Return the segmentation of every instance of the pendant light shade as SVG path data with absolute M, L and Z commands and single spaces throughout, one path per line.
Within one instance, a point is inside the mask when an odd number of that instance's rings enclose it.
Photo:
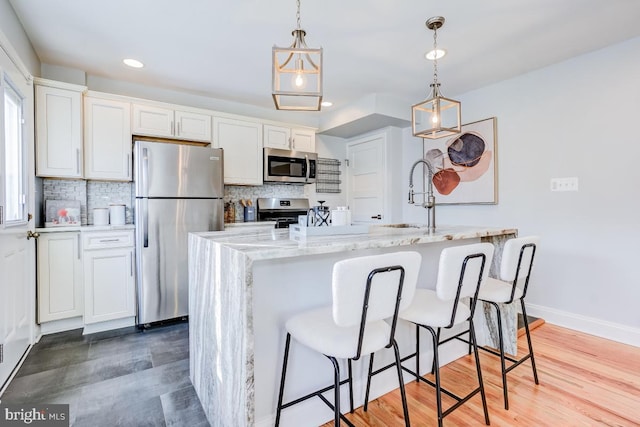
M 300 1 L 297 0 L 297 27 L 292 33 L 294 38 L 291 46 L 285 48 L 274 46 L 272 52 L 272 95 L 277 110 L 317 111 L 321 110 L 322 94 L 322 48 L 309 48 L 305 41 L 306 32 L 300 28 Z
M 417 137 L 432 139 L 436 139 L 460 133 L 461 131 L 461 102 L 442 96 L 440 89 L 440 83 L 438 82 L 437 65 L 437 57 L 434 61 L 434 66 L 433 83 L 430 84 L 431 92 L 429 99 L 412 106 L 412 121 L 413 135 Z M 438 16 L 430 18 L 426 21 L 427 28 L 434 31 L 434 51 L 437 51 L 437 31 L 444 23 L 444 17 Z

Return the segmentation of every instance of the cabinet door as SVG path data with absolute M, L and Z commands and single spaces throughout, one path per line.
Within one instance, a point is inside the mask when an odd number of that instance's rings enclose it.
M 85 121 L 85 178 L 92 179 L 126 181 L 131 181 L 132 177 L 131 165 L 132 143 L 130 103 L 89 97 L 85 97 L 84 101 Z
M 211 130 L 211 123 L 212 119 L 210 115 L 175 110 L 175 119 L 176 123 L 175 136 L 186 139 L 193 140 L 211 142 L 212 131 Z
M 82 94 L 78 91 L 35 85 L 36 99 L 36 175 L 47 177 L 82 178 Z
M 293 150 L 300 151 L 311 152 L 315 152 L 315 132 L 313 131 L 302 129 L 293 129 L 291 132 L 291 146 Z
M 269 125 L 264 125 L 263 129 L 264 133 L 264 147 L 274 148 L 281 149 L 291 149 L 291 128 Z
M 214 126 L 213 147 L 224 149 L 224 184 L 257 185 L 262 185 L 263 176 L 262 171 L 262 127 L 261 123 L 224 118 L 214 117 Z
M 133 121 L 132 130 L 134 134 L 143 135 L 167 137 L 172 137 L 174 134 L 174 113 L 172 109 L 169 109 L 145 105 L 133 104 Z
M 134 316 L 135 312 L 134 300 L 135 296 L 134 267 L 134 253 L 132 248 L 117 248 L 115 249 L 93 250 L 84 252 L 85 315 L 84 322 L 88 324 Z
M 80 234 L 76 232 L 55 232 L 51 233 L 42 233 L 37 242 L 37 263 L 38 317 L 40 323 L 74 317 L 83 315 L 82 268 L 80 245 Z

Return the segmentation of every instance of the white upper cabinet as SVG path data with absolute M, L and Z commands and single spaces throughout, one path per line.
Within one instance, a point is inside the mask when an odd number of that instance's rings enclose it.
M 82 165 L 83 161 L 82 132 L 82 94 L 86 87 L 55 82 L 42 79 L 35 79 L 36 115 L 36 175 L 46 177 L 79 178 L 83 177 Z
M 99 180 L 132 181 L 132 144 L 131 121 L 131 103 L 118 100 L 106 99 L 93 96 L 84 96 L 84 118 L 85 178 Z
M 287 127 L 270 125 L 264 125 L 264 147 L 295 150 L 296 151 L 315 152 L 315 132 L 311 130 L 291 128 Z
M 219 117 L 214 117 L 213 122 L 214 133 L 212 147 L 224 149 L 224 184 L 253 185 L 262 185 L 263 181 L 262 168 L 262 161 L 263 155 L 262 150 L 263 144 L 262 123 Z
M 212 116 L 207 114 L 148 105 L 138 104 L 133 104 L 133 133 L 137 135 L 144 135 L 200 141 L 211 142 L 212 131 L 211 124 Z

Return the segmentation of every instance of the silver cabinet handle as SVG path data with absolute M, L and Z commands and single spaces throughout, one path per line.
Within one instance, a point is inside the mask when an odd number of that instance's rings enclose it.
M 80 148 L 76 149 L 76 165 L 77 173 L 80 174 Z
M 79 261 L 81 258 L 81 237 L 79 232 L 77 235 L 77 257 Z
M 171 121 L 171 134 L 174 135 L 174 123 L 175 122 Z
M 98 242 L 103 243 L 114 242 L 118 242 L 121 240 L 117 238 L 113 238 L 111 239 L 102 239 Z
M 127 154 L 126 156 L 126 160 L 127 178 L 131 178 L 131 167 L 130 154 Z
M 134 269 L 133 252 L 131 251 L 129 252 L 130 264 L 130 276 L 133 277 L 134 275 Z
M 180 122 L 178 122 L 176 123 L 177 129 L 176 136 L 180 136 L 181 133 Z

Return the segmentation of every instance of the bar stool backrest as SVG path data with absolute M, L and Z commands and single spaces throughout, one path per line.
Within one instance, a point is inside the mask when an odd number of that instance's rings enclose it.
M 334 264 L 332 279 L 333 305 L 333 317 L 336 324 L 343 327 L 358 326 L 363 321 L 370 322 L 390 318 L 397 314 L 398 309 L 403 309 L 409 305 L 414 295 L 422 257 L 418 252 L 408 251 L 361 257 L 343 260 Z M 366 319 L 363 318 L 363 311 L 366 311 Z M 401 297 L 398 302 L 399 292 Z
M 514 285 L 512 293 L 512 300 L 516 285 L 523 283 L 521 287 L 523 291 L 523 299 L 526 294 L 527 288 L 537 247 L 541 238 L 537 236 L 527 236 L 507 240 L 503 250 L 502 260 L 500 266 L 500 279 Z
M 470 306 L 470 318 L 474 312 L 479 288 L 481 283 L 486 277 L 493 258 L 494 246 L 490 243 L 477 243 L 475 244 L 458 246 L 445 249 L 441 252 L 436 287 L 436 294 L 439 299 L 451 303 L 451 316 L 447 328 L 452 327 L 461 320 L 456 316 L 460 299 L 471 297 Z
M 475 297 L 478 285 L 478 279 L 484 280 L 487 276 L 494 252 L 494 246 L 490 243 L 476 243 L 476 244 L 457 246 L 444 249 L 441 253 L 439 264 L 438 275 L 436 285 L 436 292 L 439 299 L 446 301 L 453 300 L 457 298 Z M 462 287 L 458 289 L 460 280 L 462 280 Z M 481 256 L 471 257 L 471 255 L 485 255 Z

